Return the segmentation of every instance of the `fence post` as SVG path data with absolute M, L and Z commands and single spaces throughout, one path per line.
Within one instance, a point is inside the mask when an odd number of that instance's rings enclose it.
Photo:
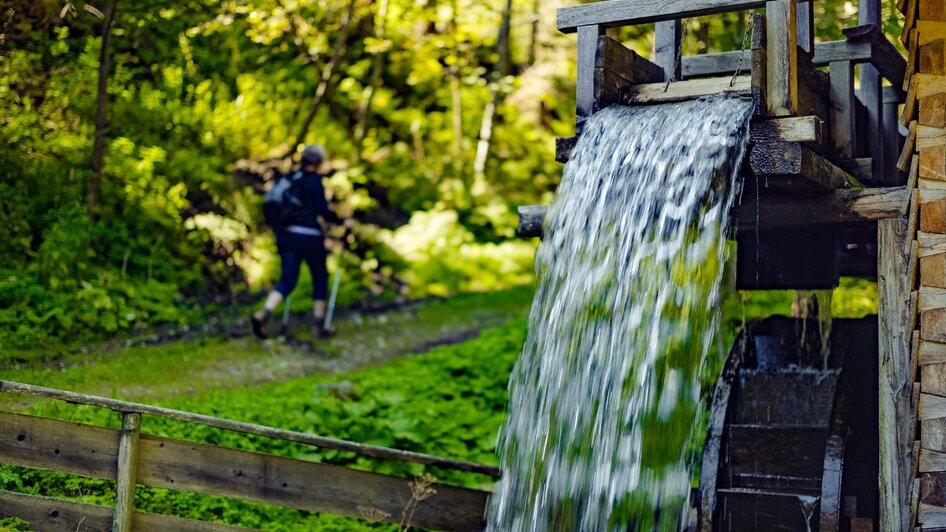
M 123 413 L 118 452 L 118 458 L 116 494 L 116 501 L 113 517 L 112 532 L 131 532 L 134 513 L 134 495 L 136 484 L 140 430 L 140 413 Z

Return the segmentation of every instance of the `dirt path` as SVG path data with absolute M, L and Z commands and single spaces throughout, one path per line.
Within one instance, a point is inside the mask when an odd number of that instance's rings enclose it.
M 337 335 L 331 339 L 313 341 L 304 319 L 294 320 L 288 338 L 276 338 L 260 341 L 250 336 L 237 324 L 216 334 L 187 331 L 182 339 L 157 341 L 149 345 L 135 345 L 86 353 L 79 352 L 62 355 L 53 360 L 38 358 L 22 362 L 10 358 L 0 370 L 0 378 L 82 392 L 142 401 L 157 400 L 185 394 L 256 385 L 317 373 L 334 374 L 383 363 L 396 357 L 425 351 L 436 345 L 461 342 L 476 336 L 481 328 L 499 324 L 527 310 L 532 298 L 529 287 L 490 294 L 472 294 L 402 306 L 378 313 L 350 313 L 336 322 Z

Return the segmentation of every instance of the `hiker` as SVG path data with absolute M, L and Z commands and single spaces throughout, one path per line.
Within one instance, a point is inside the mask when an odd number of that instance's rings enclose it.
M 292 291 L 297 283 L 302 261 L 306 262 L 312 278 L 313 290 L 313 337 L 329 337 L 335 332 L 325 325 L 327 288 L 328 280 L 324 231 L 318 218 L 338 224 L 343 222 L 328 206 L 319 168 L 326 159 L 325 148 L 316 144 L 305 145 L 301 157 L 301 169 L 286 176 L 280 177 L 267 194 L 264 210 L 267 222 L 276 232 L 277 248 L 281 263 L 281 279 L 266 299 L 263 308 L 252 315 L 251 321 L 254 334 L 261 339 L 266 337 L 266 326 L 274 311 Z

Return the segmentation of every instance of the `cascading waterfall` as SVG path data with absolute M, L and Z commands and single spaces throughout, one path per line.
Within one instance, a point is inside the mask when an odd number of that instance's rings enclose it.
M 716 348 L 720 288 L 726 256 L 727 215 L 740 187 L 736 175 L 745 151 L 752 105 L 740 98 L 718 96 L 689 102 L 649 107 L 612 106 L 590 117 L 572 154 L 559 190 L 546 218 L 543 240 L 536 259 L 539 282 L 530 318 L 529 335 L 510 382 L 510 413 L 498 439 L 503 475 L 488 507 L 489 531 L 534 531 L 677 530 L 684 518 L 691 485 L 690 465 L 699 444 L 695 428 L 699 426 L 701 373 L 707 353 Z

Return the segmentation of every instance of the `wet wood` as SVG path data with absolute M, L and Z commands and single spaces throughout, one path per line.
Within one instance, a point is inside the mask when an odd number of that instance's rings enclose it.
M 517 235 L 524 237 L 541 237 L 543 233 L 543 224 L 548 208 L 546 205 L 527 205 L 518 207 L 518 218 Z
M 555 161 L 561 163 L 565 163 L 569 160 L 571 152 L 577 143 L 578 137 L 558 137 L 555 141 Z
M 293 431 L 286 430 L 177 410 L 89 395 L 10 381 L 0 380 L 0 392 L 53 399 L 78 404 L 85 404 L 113 410 L 119 412 L 133 412 L 204 425 L 222 429 L 349 452 L 365 456 L 426 464 L 442 468 L 480 473 L 499 477 L 499 468 L 474 463 L 452 460 L 419 453 L 364 444 Z
M 557 30 L 566 33 L 571 33 L 583 26 L 598 24 L 607 27 L 622 26 L 694 17 L 719 13 L 754 9 L 765 5 L 766 1 L 750 0 L 607 0 L 557 9 Z
M 762 425 L 774 424 L 786 427 L 792 426 L 817 425 L 826 431 L 828 429 L 835 398 L 837 380 L 835 376 L 818 372 L 775 372 L 767 370 L 744 370 L 740 372 L 739 383 L 739 400 L 731 409 L 731 424 Z M 799 396 L 798 390 L 805 390 L 804 398 Z
M 676 82 L 668 84 L 660 83 L 643 84 L 629 87 L 622 102 L 629 105 L 665 103 L 688 100 L 719 93 L 728 93 L 743 94 L 749 98 L 751 85 L 749 75 L 733 78 L 729 76 L 718 78 L 708 78 Z
M 798 425 L 788 426 L 766 425 L 731 425 L 727 428 L 729 441 L 727 451 L 732 472 L 736 474 L 765 474 L 816 479 L 820 477 L 823 469 L 825 446 L 828 436 L 827 419 L 824 426 L 808 426 Z
M 832 435 L 827 441 L 824 452 L 822 486 L 820 498 L 820 521 L 819 532 L 836 532 L 840 529 L 841 513 L 841 493 L 843 474 L 845 443 L 842 437 L 838 435 Z
M 818 522 L 818 498 L 814 497 L 804 500 L 795 494 L 776 493 L 753 490 L 726 489 L 719 492 L 721 510 L 727 523 L 747 523 L 752 525 L 742 529 L 736 528 L 732 530 L 752 530 L 780 532 L 815 530 Z M 803 502 L 808 502 L 812 505 L 808 508 L 803 507 Z
M 849 187 L 852 176 L 800 143 L 777 143 L 757 143 L 750 148 L 749 165 L 753 173 L 758 176 L 768 176 L 771 185 L 791 191 L 814 191 L 835 190 Z
M 766 5 L 766 113 L 770 116 L 785 116 L 797 114 L 798 108 L 798 69 L 797 20 L 794 2 L 790 0 L 770 0 Z
M 116 490 L 116 500 L 112 526 L 112 532 L 131 532 L 134 516 L 134 496 L 137 478 L 138 458 L 141 418 L 139 413 L 125 413 L 122 417 L 122 424 L 119 439 Z
M 108 507 L 0 490 L 0 515 L 17 517 L 31 523 L 31 530 L 74 532 L 107 532 L 111 530 L 113 509 Z M 137 532 L 236 532 L 250 529 L 198 521 L 165 515 L 138 512 L 133 515 L 133 529 Z

